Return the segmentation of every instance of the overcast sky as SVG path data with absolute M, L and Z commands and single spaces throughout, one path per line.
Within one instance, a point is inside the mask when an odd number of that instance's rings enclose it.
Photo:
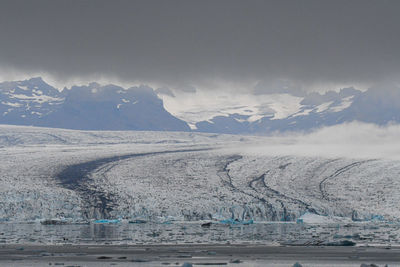
M 60 81 L 94 79 L 107 79 L 130 83 L 140 82 L 183 89 L 197 87 L 212 88 L 216 84 L 228 87 L 252 88 L 257 82 L 262 81 L 261 91 L 269 85 L 284 81 L 294 87 L 311 87 L 317 85 L 323 87 L 330 84 L 371 84 L 383 81 L 400 81 L 400 1 L 370 0 L 316 0 L 270 1 L 200 0 L 118 1 L 89 0 L 75 1 L 39 0 L 35 1 L 1 0 L 0 5 L 0 79 L 8 79 L 17 74 L 28 74 L 45 73 Z

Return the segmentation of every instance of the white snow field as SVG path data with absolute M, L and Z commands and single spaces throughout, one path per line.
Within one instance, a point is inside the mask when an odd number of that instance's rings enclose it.
M 400 221 L 400 161 L 395 157 L 385 157 L 385 150 L 373 144 L 377 157 L 373 157 L 373 152 L 357 155 L 357 151 L 366 151 L 369 144 L 355 141 L 354 154 L 328 153 L 329 146 L 316 142 L 309 136 L 263 137 L 172 132 L 148 132 L 78 131 L 32 127 L 0 126 L 0 220 L 18 222 L 56 218 L 77 221 L 99 219 L 115 219 L 140 220 L 163 222 L 172 220 L 197 221 L 201 220 L 278 221 L 295 221 L 299 219 L 311 222 L 380 220 Z M 382 133 L 399 131 L 395 129 L 376 129 L 383 141 Z M 397 144 L 390 146 L 390 156 L 395 154 Z M 313 135 L 322 141 L 323 131 Z M 356 125 L 348 127 L 359 129 L 370 126 Z M 334 144 L 350 147 L 346 142 Z M 333 132 L 339 134 L 341 130 L 337 129 Z M 316 146 L 324 150 L 319 153 Z

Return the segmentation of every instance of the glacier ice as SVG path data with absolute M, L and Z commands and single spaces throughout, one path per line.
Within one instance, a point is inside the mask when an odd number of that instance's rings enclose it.
M 111 132 L 77 131 L 29 127 L 0 126 L 0 221 L 11 222 L 59 219 L 71 222 L 102 220 L 142 221 L 164 223 L 179 221 L 224 221 L 228 222 L 295 221 L 299 219 L 305 222 L 327 223 L 341 221 L 355 221 L 380 220 L 399 221 L 400 209 L 397 204 L 400 200 L 399 161 L 388 159 L 361 159 L 291 155 L 257 154 L 241 153 L 240 147 L 265 141 L 264 137 L 239 136 L 193 133 L 165 132 Z M 68 174 L 72 182 L 67 185 L 59 176 L 68 168 L 76 171 Z

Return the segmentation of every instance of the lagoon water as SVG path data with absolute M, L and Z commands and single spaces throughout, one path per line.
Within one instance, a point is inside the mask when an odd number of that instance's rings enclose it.
M 78 224 L 54 225 L 43 225 L 39 223 L 32 223 L 20 224 L 6 223 L 0 224 L 0 244 L 36 244 L 40 245 L 61 244 L 109 244 L 113 245 L 168 244 L 251 244 L 276 245 L 320 245 L 333 244 L 343 241 L 352 241 L 359 245 L 370 244 L 385 246 L 395 246 L 400 245 L 400 228 L 399 224 L 378 222 L 338 224 L 327 224 L 275 223 L 256 223 L 248 225 L 238 225 L 214 223 L 209 227 L 203 227 L 197 222 L 175 222 L 167 224 L 151 223 L 144 223 L 134 224 L 130 223 Z

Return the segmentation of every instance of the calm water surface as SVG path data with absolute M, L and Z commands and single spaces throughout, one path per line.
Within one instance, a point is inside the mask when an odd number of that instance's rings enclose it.
M 16 224 L 8 223 L 0 224 L 0 244 L 125 244 L 129 245 L 136 244 L 224 244 L 256 244 L 277 245 L 281 244 L 314 245 L 349 240 L 359 244 L 384 245 L 400 245 L 400 224 L 375 223 L 331 224 L 318 225 L 289 223 L 256 223 L 249 225 L 235 225 L 213 224 L 209 227 L 202 227 L 200 223 L 185 223 L 161 224 L 155 223 L 133 224 L 126 223 L 106 224 L 78 224 L 56 225 L 43 225 L 39 223 L 25 224 Z

